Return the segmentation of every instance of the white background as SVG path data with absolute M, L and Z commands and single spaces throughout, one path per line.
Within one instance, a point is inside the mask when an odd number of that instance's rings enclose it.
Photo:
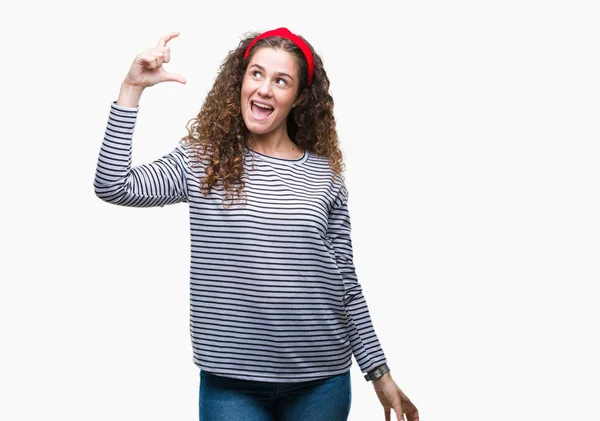
M 397 384 L 418 405 L 422 421 L 461 420 L 599 420 L 598 297 L 600 239 L 599 160 L 599 14 L 592 1 L 454 1 L 382 2 L 338 5 L 326 1 L 274 2 L 32 2 L 2 10 L 2 217 L 0 411 L 1 420 L 197 420 L 198 370 L 193 363 L 188 317 L 189 222 L 187 204 L 147 209 L 112 206 L 94 196 L 93 176 L 110 106 L 136 54 L 154 46 L 162 34 L 178 30 L 182 34 L 170 42 L 172 59 L 164 68 L 186 76 L 188 84 L 163 83 L 144 92 L 134 138 L 134 165 L 149 162 L 170 151 L 186 133 L 185 124 L 197 114 L 223 59 L 246 32 L 285 26 L 307 38 L 321 55 L 330 78 L 349 191 L 356 268 L 378 334 Z M 351 421 L 384 420 L 382 408 L 373 390 L 353 361 Z

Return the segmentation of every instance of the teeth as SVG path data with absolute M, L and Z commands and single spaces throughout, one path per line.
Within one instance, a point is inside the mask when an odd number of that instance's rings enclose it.
M 272 110 L 274 108 L 272 107 L 264 104 L 256 103 L 258 102 L 253 102 L 253 104 L 259 107 L 266 109 Z

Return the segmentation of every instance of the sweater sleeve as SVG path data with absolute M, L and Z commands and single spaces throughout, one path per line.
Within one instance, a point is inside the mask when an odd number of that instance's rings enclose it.
M 94 180 L 94 187 L 97 197 L 109 203 L 125 206 L 140 207 L 162 206 L 175 203 L 188 201 L 187 170 L 189 158 L 185 147 L 179 144 L 169 153 L 151 163 L 132 167 L 132 140 L 139 107 L 126 107 L 117 105 L 115 100 L 111 105 L 104 138 L 99 153 Z
M 344 300 L 350 331 L 350 340 L 355 358 L 362 372 L 366 373 L 376 367 L 387 362 L 386 358 L 372 324 L 367 304 L 357 277 L 353 261 L 353 255 L 351 237 L 351 225 L 348 207 L 348 191 L 343 183 L 329 213 L 327 235 L 333 246 L 339 270 L 343 278 L 345 290 Z

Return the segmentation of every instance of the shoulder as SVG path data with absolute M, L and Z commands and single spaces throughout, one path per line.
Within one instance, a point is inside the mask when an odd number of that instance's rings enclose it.
M 320 185 L 325 185 L 332 203 L 342 202 L 347 200 L 348 193 L 346 187 L 344 177 L 342 174 L 335 175 L 335 173 L 330 167 L 330 162 L 327 157 L 321 156 L 309 151 L 306 152 L 310 155 L 305 165 L 310 168 L 312 175 L 318 180 Z
M 185 156 L 186 160 L 190 165 L 195 167 L 204 168 L 210 165 L 211 161 L 211 150 L 204 151 L 200 146 L 190 143 L 186 141 L 181 141 L 175 149 Z
M 330 161 L 328 157 L 318 155 L 311 151 L 307 151 L 308 158 L 305 164 L 307 166 L 316 173 L 324 177 L 332 178 L 334 175 L 334 171 L 330 167 Z M 339 176 L 335 178 L 339 180 Z
M 312 165 L 320 167 L 329 167 L 329 159 L 326 157 L 318 155 L 315 153 L 311 151 L 305 150 L 308 155 L 308 160 Z

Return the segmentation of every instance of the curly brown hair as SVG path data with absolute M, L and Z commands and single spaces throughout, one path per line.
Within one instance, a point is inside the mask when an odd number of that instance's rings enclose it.
M 258 40 L 252 48 L 246 60 L 244 55 L 248 45 L 259 33 L 249 32 L 240 42 L 236 49 L 230 51 L 221 65 L 214 83 L 205 100 L 198 115 L 187 123 L 188 135 L 181 139 L 181 143 L 187 144 L 192 166 L 199 166 L 202 161 L 205 175 L 200 182 L 200 191 L 205 196 L 209 194 L 214 185 L 221 184 L 225 191 L 224 201 L 245 195 L 244 190 L 244 147 L 251 148 L 250 131 L 246 128 L 241 111 L 241 91 L 243 78 L 250 60 L 258 49 L 267 47 L 287 51 L 293 56 L 299 69 L 300 81 L 296 106 L 290 112 L 287 118 L 287 129 L 290 139 L 301 148 L 328 159 L 334 177 L 343 177 L 344 166 L 342 153 L 339 148 L 334 111 L 334 101 L 329 92 L 330 82 L 325 71 L 322 60 L 315 52 L 313 47 L 302 37 L 298 35 L 309 47 L 313 55 L 314 70 L 312 83 L 307 86 L 308 76 L 307 61 L 300 48 L 287 38 L 271 37 Z

